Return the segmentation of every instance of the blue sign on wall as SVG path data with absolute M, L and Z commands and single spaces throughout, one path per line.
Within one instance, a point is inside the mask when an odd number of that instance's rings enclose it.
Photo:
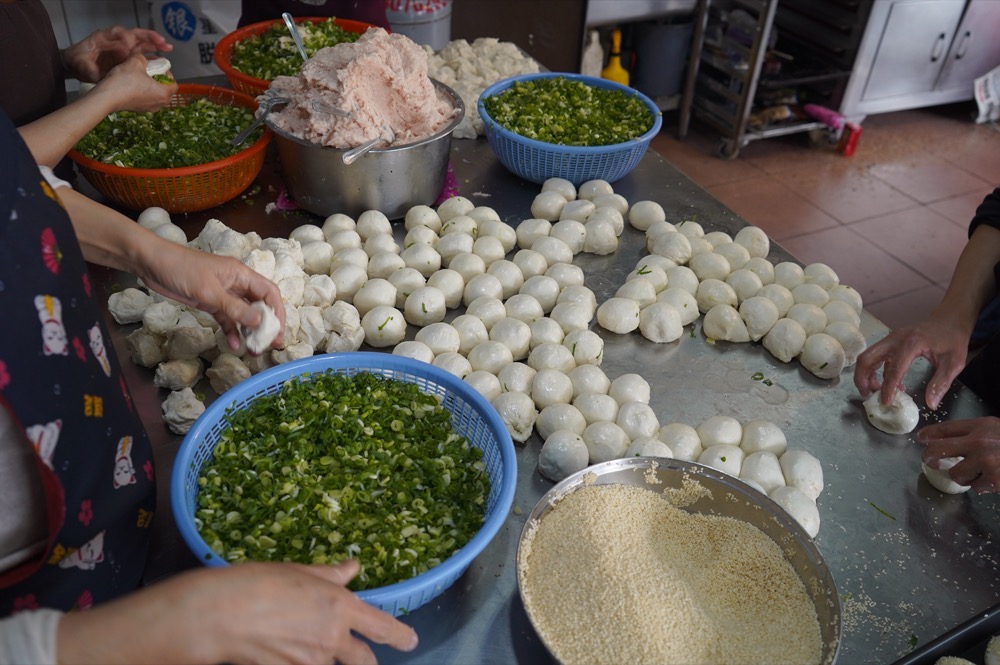
M 187 42 L 195 35 L 197 26 L 197 18 L 194 12 L 188 5 L 182 2 L 170 2 L 162 6 L 161 12 L 162 22 L 167 35 L 178 41 Z

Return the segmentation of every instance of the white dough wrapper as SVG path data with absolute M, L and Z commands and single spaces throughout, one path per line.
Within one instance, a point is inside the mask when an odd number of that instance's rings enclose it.
M 891 434 L 906 434 L 912 432 L 916 427 L 919 421 L 919 409 L 913 399 L 907 394 L 898 389 L 893 400 L 889 405 L 883 405 L 880 401 L 880 391 L 876 391 L 863 402 L 869 420 L 873 426 L 882 431 Z
M 952 480 L 949 474 L 949 470 L 965 458 L 962 457 L 950 457 L 939 460 L 939 469 L 934 469 L 923 463 L 921 464 L 923 473 L 928 480 L 935 488 L 944 493 L 951 494 L 960 494 L 966 492 L 971 489 L 971 486 L 962 485 Z
M 557 430 L 545 439 L 539 454 L 538 468 L 541 474 L 553 481 L 557 482 L 587 467 L 589 463 L 589 450 L 582 437 L 575 432 L 567 430 Z
M 734 477 L 739 477 L 745 455 L 743 450 L 737 446 L 731 445 L 713 445 L 705 448 L 698 458 L 698 463 L 710 466 L 722 472 Z
M 538 414 L 533 401 L 527 394 L 520 392 L 505 392 L 495 397 L 491 402 L 492 406 L 496 409 L 514 441 L 523 442 L 529 437 L 533 430 Z
M 756 419 L 743 424 L 743 433 L 740 445 L 748 455 L 760 451 L 768 451 L 780 457 L 787 450 L 787 441 L 784 432 L 775 424 L 769 421 L 761 419 Z
M 656 437 L 667 444 L 673 452 L 673 456 L 677 459 L 693 462 L 697 460 L 703 450 L 700 438 L 695 428 L 685 423 L 671 423 L 661 427 Z
M 247 350 L 254 355 L 259 355 L 269 348 L 279 333 L 281 328 L 280 322 L 273 309 L 262 301 L 257 301 L 251 304 L 251 308 L 258 310 L 261 314 L 261 320 L 257 327 L 243 330 Z
M 800 524 L 810 537 L 815 538 L 819 531 L 820 519 L 817 506 L 807 495 L 798 488 L 786 485 L 775 489 L 769 496 L 777 503 L 794 519 Z
M 778 456 L 769 451 L 760 450 L 746 456 L 739 474 L 741 480 L 754 482 L 763 489 L 764 493 L 768 494 L 775 489 L 786 484 Z
M 817 458 L 806 450 L 788 450 L 779 457 L 780 466 L 783 473 L 786 485 L 795 487 L 803 492 L 813 501 L 817 499 L 824 488 L 824 478 L 821 464 Z
M 707 419 L 695 428 L 702 445 L 706 448 L 718 445 L 726 445 L 739 446 L 741 442 L 743 433 L 742 426 L 737 419 L 730 416 L 716 415 Z

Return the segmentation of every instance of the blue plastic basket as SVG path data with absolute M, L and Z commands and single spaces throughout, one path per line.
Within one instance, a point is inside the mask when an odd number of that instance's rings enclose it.
M 444 408 L 451 412 L 453 429 L 483 451 L 483 460 L 491 483 L 484 524 L 472 539 L 441 564 L 411 579 L 382 587 L 357 592 L 357 596 L 374 606 L 395 616 L 415 610 L 442 593 L 459 578 L 477 555 L 489 544 L 504 522 L 512 505 L 517 473 L 515 449 L 505 425 L 493 407 L 471 386 L 452 374 L 426 363 L 385 353 L 358 352 L 352 353 L 318 355 L 277 366 L 241 382 L 218 398 L 200 417 L 182 441 L 172 469 L 170 496 L 175 521 L 183 538 L 196 557 L 208 566 L 224 566 L 228 563 L 216 554 L 200 536 L 195 525 L 196 498 L 201 467 L 211 456 L 226 425 L 224 417 L 230 409 L 241 409 L 259 397 L 279 391 L 285 381 L 310 373 L 322 373 L 328 370 L 351 375 L 364 372 L 417 384 L 423 392 L 440 396 Z
M 520 75 L 502 80 L 485 89 L 478 99 L 478 112 L 484 123 L 484 133 L 498 160 L 511 172 L 529 181 L 540 184 L 552 177 L 564 178 L 578 185 L 589 180 L 600 179 L 613 182 L 627 175 L 640 161 L 652 140 L 662 127 L 662 112 L 650 98 L 636 90 L 606 79 L 568 73 L 549 73 Z M 582 147 L 553 144 L 530 139 L 510 131 L 497 123 L 485 109 L 484 100 L 505 90 L 518 82 L 555 77 L 561 77 L 580 81 L 594 87 L 621 91 L 638 98 L 646 105 L 654 119 L 653 125 L 646 133 L 628 142 L 603 146 Z

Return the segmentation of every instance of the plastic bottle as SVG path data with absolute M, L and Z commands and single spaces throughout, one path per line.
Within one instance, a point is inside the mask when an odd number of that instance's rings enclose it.
M 608 63 L 601 72 L 601 77 L 627 86 L 630 82 L 629 72 L 621 65 L 621 30 L 615 29 L 612 34 L 612 46 Z
M 596 77 L 600 77 L 602 68 L 604 61 L 604 52 L 599 39 L 599 34 L 597 30 L 591 30 L 589 38 L 589 42 L 583 52 L 580 72 L 584 75 Z

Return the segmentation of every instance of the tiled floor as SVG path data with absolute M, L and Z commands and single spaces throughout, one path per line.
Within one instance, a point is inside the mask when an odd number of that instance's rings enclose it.
M 866 308 L 892 329 L 920 319 L 936 305 L 947 286 L 956 261 L 966 241 L 967 226 L 981 199 L 1000 183 L 1000 131 L 989 125 L 975 125 L 971 117 L 975 109 L 972 103 L 874 115 L 865 119 L 856 154 L 845 158 L 831 146 L 813 146 L 805 134 L 754 141 L 742 149 L 736 159 L 727 161 L 714 156 L 718 136 L 695 120 L 685 142 L 677 141 L 677 114 L 667 112 L 663 129 L 651 147 L 751 224 L 762 227 L 771 238 L 804 263 L 823 262 L 834 268 L 845 282 L 863 294 Z

